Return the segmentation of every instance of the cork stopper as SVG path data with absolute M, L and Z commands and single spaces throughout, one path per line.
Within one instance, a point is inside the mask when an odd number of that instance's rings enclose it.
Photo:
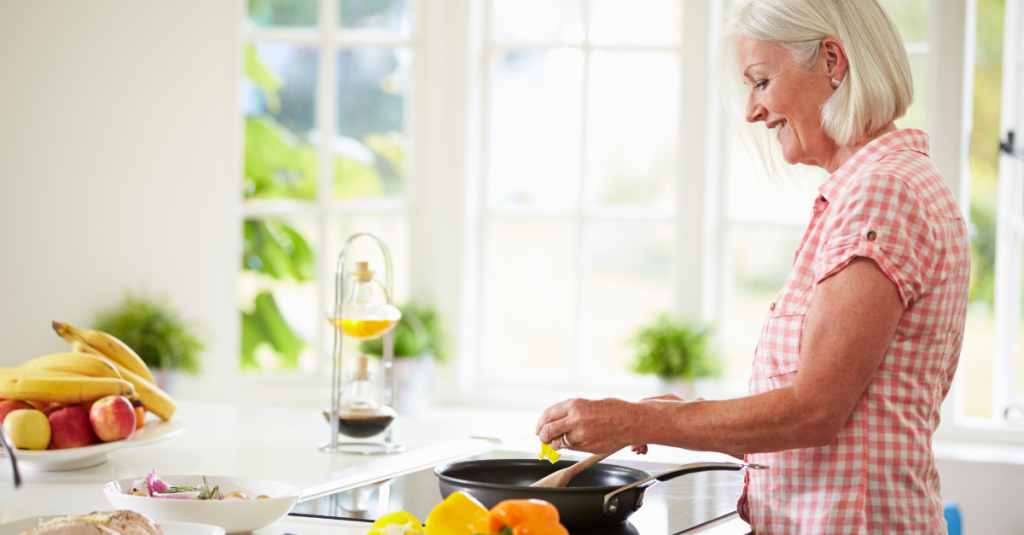
M 369 268 L 369 262 L 365 261 L 355 262 L 354 268 L 350 272 L 350 276 L 367 279 L 372 278 L 374 273 Z
M 368 355 L 360 355 L 357 360 L 356 366 L 356 370 L 354 374 L 354 379 L 369 379 L 368 359 Z

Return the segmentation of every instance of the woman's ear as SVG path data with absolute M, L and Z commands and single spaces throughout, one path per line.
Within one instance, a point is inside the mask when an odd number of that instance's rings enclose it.
M 828 37 L 823 40 L 819 49 L 819 66 L 823 67 L 825 75 L 834 80 L 842 82 L 846 75 L 848 67 L 848 63 L 844 48 L 841 42 L 835 37 Z

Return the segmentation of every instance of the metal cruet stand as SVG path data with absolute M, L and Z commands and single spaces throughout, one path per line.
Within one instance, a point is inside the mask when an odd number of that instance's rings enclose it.
M 332 367 L 331 431 L 330 440 L 319 445 L 319 449 L 324 452 L 335 453 L 389 454 L 404 451 L 404 446 L 393 443 L 391 439 L 392 430 L 390 426 L 383 432 L 383 441 L 379 443 L 369 442 L 339 442 L 339 411 L 343 384 L 342 375 L 343 353 L 342 334 L 337 325 L 332 325 L 334 332 Z M 358 238 L 365 237 L 373 239 L 379 247 L 384 258 L 386 278 L 384 285 L 388 304 L 392 305 L 393 270 L 391 257 L 388 247 L 381 238 L 371 233 L 358 233 L 351 236 L 344 244 L 337 258 L 335 272 L 335 295 L 334 318 L 339 321 L 342 317 L 342 310 L 346 287 L 346 276 L 344 268 L 348 252 L 353 242 Z M 394 343 L 392 330 L 384 335 L 382 362 L 385 374 L 384 381 L 384 405 L 392 408 L 394 393 Z

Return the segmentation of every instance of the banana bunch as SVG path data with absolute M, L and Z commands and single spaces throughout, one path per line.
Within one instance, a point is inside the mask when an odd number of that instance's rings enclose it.
M 40 402 L 55 402 L 65 404 L 73 404 L 89 402 L 111 395 L 120 395 L 131 398 L 135 396 L 135 389 L 131 383 L 116 376 L 83 374 L 71 370 L 82 370 L 82 367 L 52 368 L 19 367 L 17 368 L 0 368 L 0 397 L 5 399 Z M 70 353 L 45 356 L 35 360 L 45 359 L 72 358 L 78 356 Z
M 26 371 L 46 371 L 76 374 L 80 377 L 118 381 L 127 384 L 133 396 L 137 396 L 143 407 L 164 420 L 170 420 L 177 409 L 172 398 L 155 384 L 153 376 L 144 362 L 131 348 L 113 336 L 101 331 L 77 328 L 63 323 L 53 322 L 53 329 L 69 343 L 73 352 L 44 356 L 31 360 L 16 369 Z M 0 398 L 20 399 L 6 395 L 3 385 L 4 375 L 0 371 Z

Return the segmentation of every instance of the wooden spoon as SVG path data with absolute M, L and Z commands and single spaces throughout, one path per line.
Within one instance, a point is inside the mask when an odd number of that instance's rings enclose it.
M 606 453 L 602 454 L 595 454 L 576 463 L 566 468 L 557 471 L 550 474 L 530 485 L 532 487 L 565 487 L 571 479 L 581 472 L 593 466 L 611 455 L 611 453 Z

